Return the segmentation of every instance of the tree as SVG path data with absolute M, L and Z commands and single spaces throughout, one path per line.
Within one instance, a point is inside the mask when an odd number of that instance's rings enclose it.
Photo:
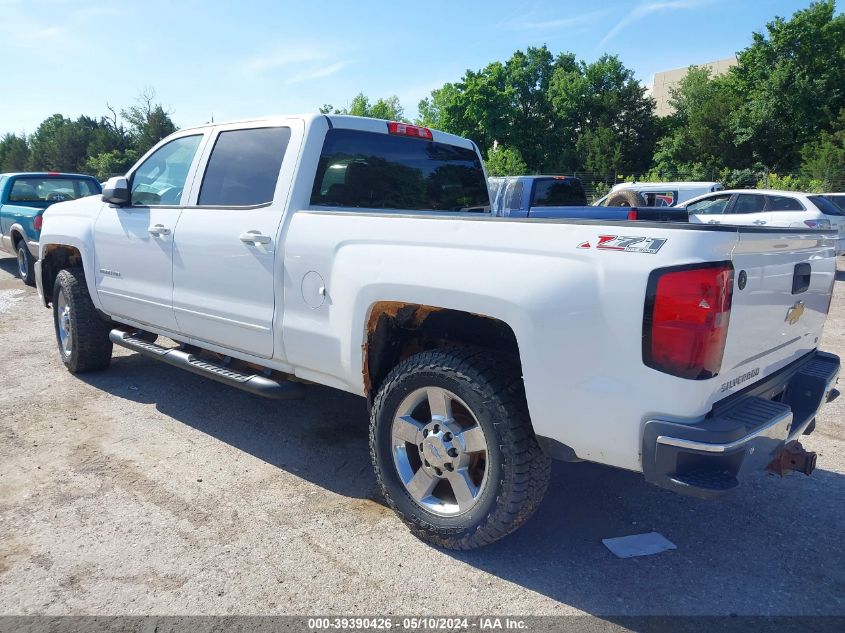
M 654 160 L 656 171 L 670 178 L 677 174 L 702 170 L 714 173 L 728 165 L 734 168 L 748 166 L 752 160 L 746 144 L 739 144 L 731 124 L 733 113 L 741 106 L 742 100 L 733 77 L 728 75 L 711 78 L 709 69 L 701 67 L 691 67 L 687 74 L 671 92 L 670 102 L 675 112 L 665 120 L 669 131 L 657 144 Z
M 43 121 L 36 130 L 30 140 L 30 147 L 29 168 L 36 170 L 49 170 L 73 172 L 81 170 L 87 158 L 89 144 L 93 129 L 96 124 L 93 120 L 86 117 L 80 117 L 77 121 L 73 121 L 59 114 L 55 114 Z
M 558 126 L 567 130 L 574 130 L 575 142 L 578 153 L 576 167 L 606 172 L 613 168 L 634 172 L 645 171 L 649 166 L 653 150 L 658 134 L 658 126 L 654 113 L 654 101 L 645 94 L 646 90 L 636 79 L 632 70 L 628 69 L 617 56 L 604 55 L 595 62 L 561 65 L 556 69 L 550 87 L 552 105 L 558 120 Z M 602 145 L 606 148 L 602 157 Z
M 731 71 L 742 100 L 730 119 L 739 144 L 747 144 L 753 157 L 772 169 L 793 169 L 799 164 L 802 146 L 830 127 L 837 114 L 845 107 L 845 14 L 835 15 L 835 0 L 823 0 L 797 12 L 788 20 L 779 17 L 767 24 L 766 33 L 753 33 L 753 44 L 738 55 L 738 66 Z
M 368 97 L 363 93 L 359 93 L 353 99 L 350 105 L 346 108 L 339 109 L 330 104 L 325 104 L 318 110 L 323 114 L 341 114 L 398 121 L 407 121 L 404 117 L 404 110 L 400 103 L 399 98 L 395 95 L 385 98 L 380 98 L 373 104 L 371 104 Z
M 523 175 L 528 173 L 528 167 L 517 150 L 495 144 L 488 154 L 486 162 L 486 168 L 489 176 Z
M 0 140 L 0 172 L 7 172 L 22 171 L 26 169 L 29 162 L 29 148 L 26 137 L 23 135 L 19 136 L 11 133 L 6 133 Z
M 845 182 L 845 109 L 840 114 L 831 132 L 822 132 L 819 138 L 806 144 L 802 149 L 802 160 L 801 171 L 804 176 L 812 180 L 824 183 L 820 186 L 826 191 L 841 191 Z
M 151 88 L 145 88 L 136 99 L 136 104 L 120 112 L 129 125 L 129 137 L 135 149 L 142 155 L 159 141 L 174 132 L 178 129 L 170 118 L 170 112 L 166 111 L 161 104 L 155 104 L 156 92 Z
M 449 83 L 431 93 L 419 106 L 422 124 L 473 139 L 483 149 L 489 151 L 495 142 L 518 153 L 524 161 L 528 171 L 552 173 L 584 169 L 587 164 L 605 169 L 612 166 L 628 170 L 644 170 L 648 168 L 659 129 L 653 113 L 654 104 L 628 69 L 614 56 L 604 56 L 592 64 L 579 63 L 571 52 L 554 55 L 544 46 L 515 52 L 505 63 L 493 62 L 480 71 L 468 70 L 459 82 Z

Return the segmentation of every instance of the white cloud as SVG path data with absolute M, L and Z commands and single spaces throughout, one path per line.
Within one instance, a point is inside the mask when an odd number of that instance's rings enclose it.
M 293 43 L 287 46 L 263 51 L 245 59 L 241 64 L 241 70 L 247 75 L 256 77 L 268 74 L 288 75 L 285 80 L 286 84 L 300 83 L 322 78 L 335 74 L 352 63 L 350 59 L 343 59 L 324 48 L 317 48 L 310 44 L 297 44 Z
M 600 48 L 617 35 L 624 29 L 634 23 L 650 15 L 664 11 L 682 9 L 694 9 L 711 3 L 715 0 L 664 0 L 660 1 L 655 1 L 643 2 L 639 4 L 632 10 L 621 18 L 604 36 L 596 46 Z
M 511 30 L 551 30 L 565 28 L 570 28 L 592 24 L 608 14 L 608 10 L 598 10 L 577 15 L 573 15 L 557 19 L 533 19 L 529 16 L 522 20 L 518 20 L 507 25 Z
M 309 69 L 300 72 L 287 79 L 286 84 L 292 84 L 305 82 L 322 78 L 332 75 L 340 71 L 351 63 L 347 61 L 341 61 L 322 66 L 314 66 Z

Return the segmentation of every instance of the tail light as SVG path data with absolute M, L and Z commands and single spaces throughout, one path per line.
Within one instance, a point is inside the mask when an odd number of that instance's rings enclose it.
M 659 269 L 652 272 L 649 279 L 645 304 L 643 328 L 643 361 L 645 365 L 662 372 L 687 379 L 700 380 L 716 376 L 720 371 L 727 335 L 731 305 L 733 282 L 733 265 L 729 262 L 688 265 Z
M 636 209 L 633 208 L 629 210 L 627 215 L 627 219 L 631 221 L 637 220 L 638 215 Z
M 43 217 L 42 215 L 38 215 L 34 218 L 33 223 L 33 225 L 35 230 L 39 231 L 42 229 L 43 221 Z
M 819 220 L 805 220 L 804 224 L 810 228 L 819 229 L 830 229 L 831 227 L 830 221 L 826 219 L 821 219 Z
M 423 127 L 411 125 L 399 122 L 388 122 L 388 131 L 390 134 L 397 135 L 406 136 L 428 140 L 432 140 L 433 136 L 430 129 Z

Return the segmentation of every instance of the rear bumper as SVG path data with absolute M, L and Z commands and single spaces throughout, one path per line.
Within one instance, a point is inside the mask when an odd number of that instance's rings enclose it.
M 832 354 L 815 351 L 737 395 L 718 403 L 703 422 L 696 424 L 682 424 L 660 420 L 650 420 L 645 424 L 643 438 L 643 472 L 647 481 L 677 492 L 702 498 L 714 498 L 724 495 L 738 486 L 742 477 L 756 470 L 763 470 L 785 444 L 813 430 L 816 413 L 827 402 L 838 394 L 835 388 L 840 368 L 840 359 Z

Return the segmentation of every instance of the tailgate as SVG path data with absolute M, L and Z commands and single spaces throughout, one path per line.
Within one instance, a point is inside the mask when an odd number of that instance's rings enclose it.
M 732 255 L 734 282 L 729 328 L 719 381 L 724 393 L 736 390 L 744 383 L 751 384 L 774 372 L 818 347 L 829 306 L 836 268 L 834 232 L 818 232 L 798 233 L 773 230 L 747 231 L 740 230 L 737 244 Z

